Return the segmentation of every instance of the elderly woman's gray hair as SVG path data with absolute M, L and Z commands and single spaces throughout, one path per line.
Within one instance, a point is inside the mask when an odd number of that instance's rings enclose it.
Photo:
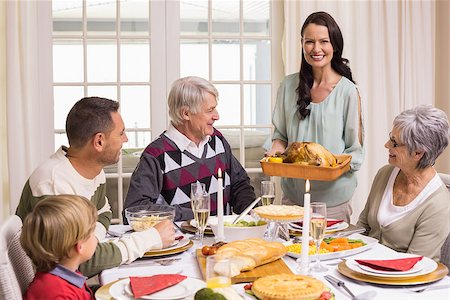
M 218 101 L 218 91 L 210 82 L 200 77 L 191 76 L 178 79 L 173 83 L 168 97 L 169 115 L 174 125 L 180 125 L 184 120 L 182 115 L 183 109 L 187 109 L 193 113 L 200 113 L 201 105 L 206 97 L 206 93 L 212 94 Z
M 444 150 L 447 146 L 449 141 L 449 123 L 447 115 L 441 110 L 428 105 L 423 105 L 410 109 L 406 110 L 396 117 L 393 122 L 393 127 L 400 130 L 400 139 L 406 146 L 410 153 L 417 152 L 424 153 L 416 168 L 421 169 L 434 165 L 437 158 Z

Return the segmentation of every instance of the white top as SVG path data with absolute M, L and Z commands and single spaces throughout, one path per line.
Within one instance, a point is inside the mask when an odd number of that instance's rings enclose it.
M 408 204 L 404 206 L 397 206 L 393 204 L 393 186 L 400 169 L 396 167 L 393 170 L 391 174 L 382 198 L 378 212 L 377 218 L 380 226 L 387 226 L 392 223 L 400 219 L 405 216 L 421 204 L 434 192 L 442 185 L 442 181 L 437 173 L 435 175 L 420 193 L 416 197 L 415 199 Z
M 201 158 L 203 154 L 205 144 L 209 141 L 210 137 L 209 135 L 204 138 L 199 144 L 198 146 L 179 131 L 174 127 L 172 123 L 170 123 L 168 128 L 164 134 L 175 143 L 182 153 L 185 150 L 199 158 Z

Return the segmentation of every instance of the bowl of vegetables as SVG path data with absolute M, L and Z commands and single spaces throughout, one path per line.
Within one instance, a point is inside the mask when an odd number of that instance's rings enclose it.
M 265 232 L 267 228 L 267 222 L 260 220 L 256 219 L 249 215 L 244 216 L 236 225 L 231 223 L 236 219 L 237 215 L 225 215 L 224 218 L 224 228 L 225 242 L 230 242 L 236 240 L 241 240 L 249 238 L 263 238 Z M 212 230 L 215 236 L 218 232 L 218 220 L 216 216 L 209 216 L 208 223 Z

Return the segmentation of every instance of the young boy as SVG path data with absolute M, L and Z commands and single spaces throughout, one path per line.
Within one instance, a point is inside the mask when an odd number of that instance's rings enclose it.
M 21 244 L 35 265 L 37 273 L 25 294 L 23 299 L 94 299 L 94 295 L 86 283 L 86 278 L 78 270 L 80 264 L 91 258 L 96 248 L 97 242 L 94 232 L 97 219 L 96 207 L 86 198 L 74 195 L 59 195 L 49 197 L 39 202 L 31 213 L 24 219 L 21 237 Z

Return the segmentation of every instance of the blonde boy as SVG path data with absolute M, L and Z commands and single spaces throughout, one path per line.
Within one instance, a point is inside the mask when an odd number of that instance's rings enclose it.
M 97 219 L 97 212 L 95 206 L 86 198 L 74 195 L 60 195 L 48 197 L 38 203 L 32 212 L 24 220 L 21 237 L 21 244 L 36 266 L 37 272 L 23 299 L 94 299 L 93 293 L 86 284 L 86 278 L 78 271 L 79 265 L 92 257 L 98 242 L 94 232 Z

